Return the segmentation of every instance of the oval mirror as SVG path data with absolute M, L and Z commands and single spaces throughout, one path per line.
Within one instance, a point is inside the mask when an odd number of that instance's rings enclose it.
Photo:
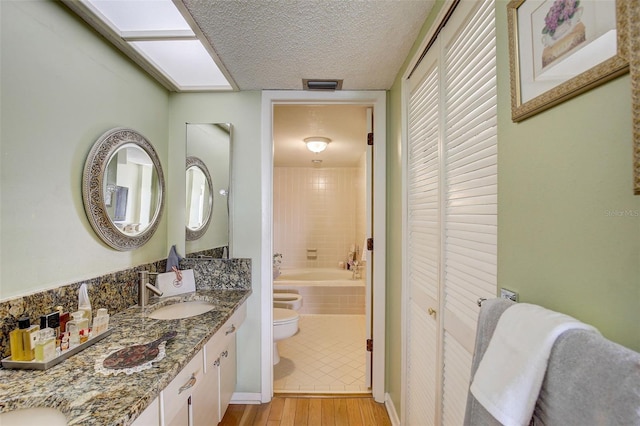
M 213 198 L 212 194 L 213 184 L 208 168 L 203 161 L 196 157 L 191 156 L 186 158 L 186 240 L 191 241 L 199 239 L 206 231 L 211 221 L 213 206 Z
M 88 219 L 97 235 L 110 247 L 122 251 L 135 249 L 145 244 L 153 235 L 157 229 L 163 211 L 165 182 L 160 162 L 153 146 L 139 133 L 131 129 L 117 128 L 108 131 L 99 138 L 91 149 L 86 161 L 83 176 L 83 200 Z

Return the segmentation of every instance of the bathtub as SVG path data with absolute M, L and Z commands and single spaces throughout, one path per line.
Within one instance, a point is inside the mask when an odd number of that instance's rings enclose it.
M 365 283 L 363 279 L 354 280 L 352 271 L 328 268 L 307 268 L 305 269 L 281 269 L 281 275 L 273 281 L 274 292 L 292 292 L 300 294 L 303 299 L 303 304 L 298 313 L 305 314 L 365 314 Z

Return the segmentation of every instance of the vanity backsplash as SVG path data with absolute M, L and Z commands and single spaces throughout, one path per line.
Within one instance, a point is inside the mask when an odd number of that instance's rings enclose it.
M 138 271 L 144 270 L 164 272 L 166 268 L 166 259 L 155 262 L 141 265 L 124 270 L 69 284 L 60 287 L 6 300 L 0 302 L 0 358 L 10 356 L 9 333 L 17 327 L 18 319 L 27 315 L 33 324 L 37 324 L 40 316 L 53 312 L 56 306 L 62 306 L 65 311 L 75 311 L 78 304 L 78 289 L 83 284 L 87 285 L 89 297 L 94 312 L 99 308 L 106 308 L 110 314 L 115 314 L 137 304 L 138 286 Z M 194 269 L 194 273 L 197 289 L 237 289 L 242 290 L 251 288 L 251 259 L 193 259 L 189 258 L 180 260 L 180 269 Z
M 215 289 L 238 290 L 247 290 L 251 289 L 251 263 L 250 259 L 201 259 L 185 258 L 180 261 L 180 269 L 193 269 L 197 289 L 208 290 Z

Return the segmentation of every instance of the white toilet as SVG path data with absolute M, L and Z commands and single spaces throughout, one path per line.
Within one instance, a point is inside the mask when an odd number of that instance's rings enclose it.
M 273 364 L 275 365 L 279 363 L 280 359 L 277 346 L 278 341 L 291 337 L 297 333 L 298 329 L 299 315 L 295 310 L 282 308 L 273 307 Z
M 295 293 L 287 293 L 283 292 L 281 293 L 275 292 L 277 293 L 273 293 L 273 308 L 279 308 L 292 309 L 298 311 L 302 306 L 302 295 Z

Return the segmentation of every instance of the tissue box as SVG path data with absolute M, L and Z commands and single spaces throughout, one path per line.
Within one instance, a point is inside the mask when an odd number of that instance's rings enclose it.
M 181 270 L 182 280 L 178 281 L 174 272 L 170 272 L 159 274 L 157 277 L 157 286 L 159 290 L 163 292 L 163 297 L 193 292 L 196 290 L 195 285 L 194 273 L 192 269 L 188 269 L 186 270 Z

